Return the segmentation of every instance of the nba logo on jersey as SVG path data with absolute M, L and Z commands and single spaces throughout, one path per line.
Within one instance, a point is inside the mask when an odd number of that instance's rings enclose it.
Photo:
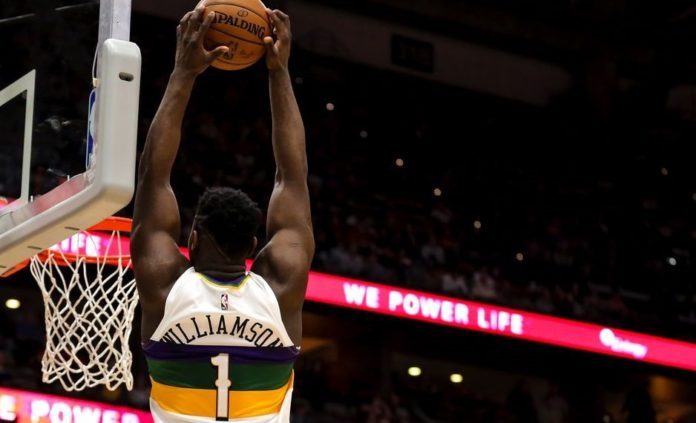
M 221 309 L 223 310 L 227 310 L 229 309 L 228 302 L 228 295 L 227 293 L 223 293 L 222 295 L 221 293 Z

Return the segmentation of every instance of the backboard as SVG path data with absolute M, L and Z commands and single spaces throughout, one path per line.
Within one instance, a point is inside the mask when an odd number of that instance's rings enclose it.
M 0 53 L 0 276 L 18 263 L 115 213 L 130 202 L 134 189 L 138 107 L 141 59 L 138 47 L 129 41 L 131 0 L 39 0 L 27 1 L 11 0 L 0 5 L 0 37 L 3 41 L 3 49 Z

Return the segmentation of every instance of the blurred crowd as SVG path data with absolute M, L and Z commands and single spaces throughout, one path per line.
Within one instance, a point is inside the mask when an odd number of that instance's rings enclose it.
M 561 95 L 545 108 L 522 105 L 415 78 L 313 55 L 297 48 L 290 66 L 306 129 L 310 172 L 309 181 L 317 246 L 314 269 L 357 278 L 692 340 L 696 321 L 695 241 L 696 175 L 687 152 L 695 127 L 664 110 L 663 104 L 636 88 L 616 93 L 617 114 L 599 116 L 581 88 Z M 200 77 L 184 121 L 182 146 L 171 180 L 183 215 L 182 245 L 186 240 L 199 194 L 209 185 L 228 185 L 244 189 L 264 208 L 270 194 L 274 173 L 266 76 L 261 64 L 241 72 L 210 71 Z M 457 416 L 472 416 L 466 422 L 566 423 L 570 408 L 561 392 L 552 388 L 542 402 L 530 400 L 523 382 L 509 393 L 506 401 L 495 401 L 477 394 L 413 382 L 379 390 L 356 387 L 348 393 L 322 389 L 322 374 L 300 373 L 293 412 L 295 422 L 353 422 L 386 423 L 461 421 Z M 37 150 L 32 168 L 32 193 L 42 194 L 81 169 L 84 157 L 84 132 L 89 73 L 75 67 L 91 66 L 91 50 L 71 61 L 46 58 L 41 66 L 53 70 L 41 89 L 35 129 Z M 41 385 L 39 372 L 43 341 L 41 313 L 25 312 L 19 319 L 0 315 L 0 385 L 63 393 L 58 387 Z M 172 23 L 135 15 L 133 38 L 143 50 L 140 139 L 141 146 L 171 70 L 174 54 Z M 88 391 L 90 397 L 143 407 L 147 406 L 147 382 L 141 365 L 133 392 Z M 12 44 L 29 49 L 40 41 L 28 31 L 13 32 Z M 1 69 L 6 74 L 21 58 Z M 3 164 L 14 160 L 0 153 Z
M 544 391 L 538 398 L 532 393 L 526 380 L 521 378 L 500 402 L 479 393 L 451 386 L 425 385 L 415 381 L 400 389 L 398 394 L 389 390 L 382 393 L 366 392 L 354 396 L 329 398 L 324 401 L 311 401 L 299 396 L 294 400 L 292 421 L 299 423 L 424 423 L 447 422 L 496 423 L 566 423 L 600 421 L 610 423 L 620 421 L 648 423 L 657 423 L 656 414 L 649 392 L 643 388 L 636 388 L 628 393 L 619 412 L 614 414 L 585 406 L 585 410 L 581 411 L 582 406 L 575 405 L 556 384 L 548 382 Z
M 696 129 L 688 122 L 673 115 L 655 98 L 635 88 L 616 93 L 614 114 L 598 113 L 591 97 L 579 87 L 558 96 L 546 108 L 523 105 L 408 76 L 317 56 L 296 48 L 290 66 L 307 133 L 311 195 L 317 250 L 314 266 L 316 270 L 525 309 L 692 340 L 696 322 L 696 283 L 692 253 L 695 247 L 696 175 L 685 150 Z M 184 123 L 182 144 L 172 181 L 182 212 L 182 244 L 186 241 L 198 196 L 207 185 L 228 185 L 244 189 L 264 208 L 272 187 L 274 173 L 266 76 L 262 63 L 238 73 L 210 70 L 199 78 Z M 53 71 L 41 87 L 37 109 L 31 193 L 42 194 L 81 169 L 84 162 L 85 107 L 89 81 L 79 77 L 78 67 L 91 65 L 91 52 L 72 62 L 42 58 Z M 169 22 L 136 15 L 133 38 L 141 47 L 143 58 L 140 139 L 142 144 L 172 67 L 174 42 Z M 14 43 L 31 51 L 36 35 L 26 30 L 11 34 Z
M 669 336 L 691 338 L 696 318 L 693 305 L 696 298 L 692 257 L 696 231 L 689 213 L 695 209 L 696 194 L 691 194 L 690 165 L 652 151 L 656 136 L 626 152 L 622 143 L 637 131 L 591 141 L 582 138 L 594 136 L 575 115 L 562 125 L 553 121 L 565 112 L 562 100 L 555 110 L 522 110 L 452 88 L 298 53 L 292 71 L 306 126 L 310 171 L 309 177 L 317 248 L 315 270 L 628 328 L 638 328 Z M 185 226 L 191 223 L 197 196 L 208 185 L 230 185 L 244 189 L 264 207 L 270 192 L 274 172 L 264 71 L 257 69 L 237 76 L 214 72 L 202 77 L 188 112 L 181 153 L 176 166 L 173 184 L 180 201 Z M 150 99 L 154 100 L 163 88 L 167 74 L 163 71 Z M 456 112 L 442 104 L 462 104 Z M 664 143 L 677 149 L 682 139 Z

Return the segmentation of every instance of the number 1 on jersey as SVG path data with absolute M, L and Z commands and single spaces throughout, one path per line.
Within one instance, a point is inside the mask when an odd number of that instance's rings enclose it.
M 229 354 L 225 353 L 222 353 L 210 358 L 213 366 L 217 367 L 217 378 L 215 382 L 217 389 L 217 408 L 216 415 L 217 419 L 222 419 L 227 420 L 229 413 L 229 398 L 228 394 L 231 383 L 229 379 Z

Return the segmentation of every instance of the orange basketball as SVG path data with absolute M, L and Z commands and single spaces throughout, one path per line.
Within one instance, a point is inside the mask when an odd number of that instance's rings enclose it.
M 236 70 L 246 68 L 257 62 L 265 53 L 263 38 L 271 32 L 265 7 L 260 0 L 211 0 L 206 2 L 206 16 L 211 10 L 216 14 L 204 40 L 204 45 L 209 50 L 222 45 L 229 47 L 229 52 L 214 61 L 211 66 L 225 70 Z

